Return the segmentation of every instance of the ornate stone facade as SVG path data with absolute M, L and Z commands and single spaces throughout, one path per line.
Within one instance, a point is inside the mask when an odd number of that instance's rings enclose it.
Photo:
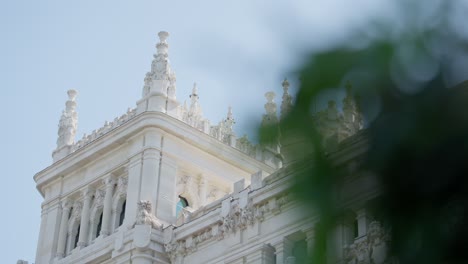
M 75 100 L 76 92 L 69 92 L 69 101 L 60 122 L 57 149 L 53 155 L 54 163 L 34 176 L 38 190 L 44 198 L 41 229 L 35 264 L 56 263 L 131 263 L 135 264 L 168 263 L 292 263 L 300 261 L 314 246 L 314 225 L 318 220 L 316 215 L 296 200 L 291 192 L 294 171 L 284 166 L 279 142 L 266 146 L 251 143 L 245 135 L 239 138 L 234 133 L 235 120 L 232 107 L 228 108 L 226 117 L 214 126 L 204 117 L 199 102 L 199 89 L 195 84 L 190 97 L 190 105 L 179 103 L 175 96 L 175 74 L 169 62 L 167 32 L 160 32 L 157 53 L 145 78 L 142 95 L 135 108 L 75 142 L 76 123 Z M 371 263 L 389 263 L 391 259 L 384 254 L 389 241 L 379 225 L 366 221 L 373 216 L 356 216 L 361 236 L 356 238 L 342 235 L 332 241 L 336 246 L 338 262 L 359 263 L 361 258 Z M 332 106 L 317 116 L 317 122 L 326 137 L 349 138 L 354 144 L 344 145 L 345 150 L 333 154 L 339 166 L 348 167 L 359 157 L 353 156 L 352 148 L 366 145 L 362 137 L 352 137 L 362 126 L 362 121 L 356 104 L 349 93 L 344 101 L 343 114 Z M 275 94 L 267 92 L 263 125 L 276 126 L 279 120 Z M 289 92 L 289 82 L 284 79 L 280 118 L 284 118 L 290 111 L 293 99 Z M 350 178 L 364 176 L 350 169 Z M 339 227 L 342 234 L 349 234 L 349 227 Z M 366 204 L 361 200 L 352 200 L 352 204 Z

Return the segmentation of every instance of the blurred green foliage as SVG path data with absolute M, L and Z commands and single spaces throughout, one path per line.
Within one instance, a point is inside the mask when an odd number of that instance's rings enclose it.
M 296 180 L 295 193 L 310 206 L 311 212 L 319 215 L 321 221 L 317 224 L 315 249 L 310 263 L 327 263 L 326 241 L 335 225 L 346 212 L 337 196 L 337 191 L 345 185 L 343 171 L 333 165 L 328 151 L 323 148 L 322 139 L 315 126 L 313 108 L 321 94 L 327 90 L 343 87 L 345 82 L 351 82 L 366 121 L 366 134 L 369 144 L 364 160 L 360 164 L 358 170 L 366 170 L 374 172 L 381 187 L 381 194 L 374 204 L 376 212 L 391 226 L 392 254 L 398 258 L 399 263 L 468 263 L 468 171 L 468 82 L 454 85 L 462 75 L 468 80 L 468 68 L 453 67 L 453 61 L 468 56 L 467 38 L 451 26 L 451 10 L 456 7 L 456 1 L 439 4 L 439 9 L 429 18 L 431 22 L 423 27 L 418 19 L 418 5 L 410 1 L 411 5 L 402 2 L 404 31 L 395 33 L 390 26 L 378 26 L 378 36 L 364 37 L 366 45 L 353 45 L 349 43 L 324 51 L 313 54 L 307 64 L 300 71 L 300 87 L 293 107 L 289 113 L 280 123 L 280 135 L 277 128 L 262 128 L 261 137 L 265 142 L 272 142 L 278 139 L 282 142 L 300 141 L 290 152 L 296 161 L 288 166 L 295 170 Z

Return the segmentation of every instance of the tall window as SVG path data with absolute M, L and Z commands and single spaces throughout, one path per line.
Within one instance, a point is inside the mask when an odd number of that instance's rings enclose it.
M 182 209 L 188 206 L 189 206 L 187 199 L 186 199 L 183 197 L 179 196 L 179 200 L 176 206 L 176 217 L 178 217 L 180 213 L 181 211 L 182 213 Z
M 99 237 L 102 226 L 103 213 L 101 212 L 98 223 L 96 229 L 96 234 L 95 236 L 96 238 Z
M 119 225 L 120 227 L 123 223 L 125 217 L 126 201 L 126 199 L 122 204 L 121 211 L 120 209 L 119 221 Z
M 78 225 L 77 231 L 75 237 L 73 245 L 73 248 L 76 248 L 78 244 L 79 238 L 80 229 L 80 225 Z

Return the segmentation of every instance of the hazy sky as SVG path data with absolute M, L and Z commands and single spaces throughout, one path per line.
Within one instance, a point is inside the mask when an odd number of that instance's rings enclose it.
M 369 0 L 339 1 L 322 0 L 308 1 L 167 1 L 145 0 L 123 1 L 5 0 L 0 2 L 0 73 L 2 128 L 0 134 L 6 147 L 1 153 L 3 189 L 1 195 L 3 217 L 0 217 L 0 243 L 2 263 L 15 263 L 19 258 L 34 262 L 39 229 L 42 198 L 36 190 L 33 175 L 51 164 L 51 154 L 56 145 L 57 125 L 67 97 L 65 92 L 71 88 L 78 90 L 79 138 L 122 114 L 140 98 L 145 74 L 150 68 L 159 31 L 164 30 L 170 33 L 168 40 L 171 64 L 177 75 L 177 97 L 182 102 L 188 98 L 194 81 L 198 84 L 201 105 L 206 117 L 214 124 L 225 116 L 228 106 L 232 104 L 238 135 L 255 133 L 255 124 L 264 112 L 265 92 L 272 90 L 276 91 L 278 106 L 281 98 L 281 82 L 284 77 L 290 78 L 293 92 L 297 83 L 294 73 L 312 50 L 325 47 L 345 38 L 351 32 L 365 27 L 368 21 L 375 19 L 391 19 L 395 11 L 390 0 Z

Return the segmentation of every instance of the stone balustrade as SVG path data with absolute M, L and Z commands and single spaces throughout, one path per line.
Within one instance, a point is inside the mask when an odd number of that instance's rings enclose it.
M 72 145 L 71 149 L 71 153 L 83 147 L 91 142 L 107 133 L 112 130 L 122 125 L 127 122 L 136 115 L 136 109 L 131 109 L 129 108 L 126 113 L 120 116 L 121 117 L 117 117 L 112 121 L 110 122 L 106 121 L 102 127 L 98 129 L 92 131 L 92 133 L 88 135 L 84 134 L 82 138 L 74 144 Z

